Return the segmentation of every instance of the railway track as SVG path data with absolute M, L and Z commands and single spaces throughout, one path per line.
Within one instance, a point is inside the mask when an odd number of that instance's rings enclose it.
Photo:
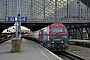
M 65 60 L 86 60 L 80 57 L 67 52 L 53 52 L 60 57 Z
M 0 39 L 0 44 L 5 42 L 11 39 L 12 38 L 7 38 L 9 39 Z

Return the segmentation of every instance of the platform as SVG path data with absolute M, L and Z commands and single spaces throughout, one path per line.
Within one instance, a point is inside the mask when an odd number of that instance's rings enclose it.
M 90 43 L 90 40 L 83 40 L 75 39 L 71 39 L 67 41 L 72 42 L 81 42 Z
M 67 42 L 72 45 L 76 45 L 86 47 L 90 48 L 90 40 L 80 40 L 76 39 L 72 39 Z
M 26 40 L 27 39 L 22 39 L 21 49 L 22 51 L 18 53 L 13 53 L 9 52 L 12 50 L 10 50 L 11 48 L 11 40 L 8 41 L 2 44 L 0 44 L 0 60 L 63 60 L 63 59 L 54 54 L 40 45 L 32 41 Z

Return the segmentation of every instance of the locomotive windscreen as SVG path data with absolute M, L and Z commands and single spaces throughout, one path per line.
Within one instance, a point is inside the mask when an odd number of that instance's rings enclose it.
M 56 26 L 54 27 L 52 27 L 52 33 L 64 32 L 63 31 L 63 27 L 57 26 L 59 27 Z

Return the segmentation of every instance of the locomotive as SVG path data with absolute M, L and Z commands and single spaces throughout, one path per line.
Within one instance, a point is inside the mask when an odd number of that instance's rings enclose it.
M 67 29 L 65 25 L 61 23 L 54 23 L 41 29 L 34 32 L 34 36 L 33 36 L 41 45 L 45 47 L 51 51 L 66 51 L 64 50 L 68 49 L 68 33 Z

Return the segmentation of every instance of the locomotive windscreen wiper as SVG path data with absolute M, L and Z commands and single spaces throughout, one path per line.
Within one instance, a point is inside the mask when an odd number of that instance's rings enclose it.
M 56 34 L 61 33 L 63 32 L 56 32 Z

